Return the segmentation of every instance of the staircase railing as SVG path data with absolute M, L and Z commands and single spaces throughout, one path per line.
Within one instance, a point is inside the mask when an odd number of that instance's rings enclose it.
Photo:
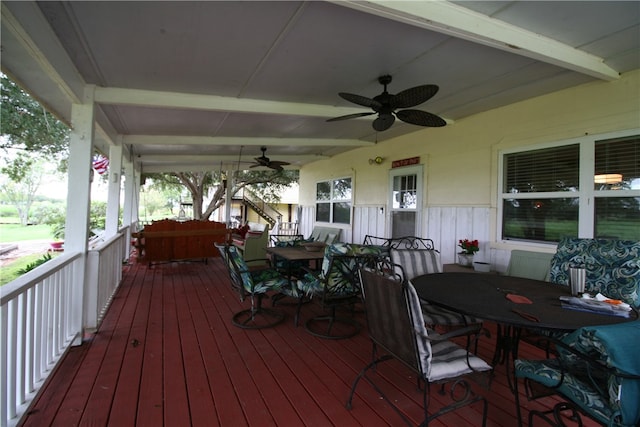
M 245 188 L 243 192 L 243 202 L 248 205 L 257 213 L 269 223 L 272 229 L 277 222 L 278 218 L 282 216 L 280 212 L 278 211 L 272 206 L 257 195 L 249 190 Z

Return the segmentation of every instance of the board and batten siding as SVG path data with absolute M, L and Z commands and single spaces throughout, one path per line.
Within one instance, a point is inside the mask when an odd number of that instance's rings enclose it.
M 440 251 L 443 264 L 452 264 L 457 262 L 457 254 L 460 250 L 457 243 L 461 239 L 477 239 L 480 245 L 480 249 L 475 258 L 480 261 L 491 262 L 493 268 L 497 271 L 504 272 L 508 264 L 509 252 L 490 247 L 491 233 L 490 221 L 491 211 L 490 207 L 479 207 L 439 206 L 425 208 L 421 217 L 422 221 L 421 228 L 423 230 L 420 237 L 429 238 L 433 240 L 436 249 Z M 353 218 L 351 226 L 346 228 L 336 225 L 332 225 L 342 229 L 341 242 L 362 243 L 366 234 L 382 237 L 389 237 L 388 226 L 388 212 L 386 206 L 378 205 L 356 205 L 353 209 Z M 309 237 L 315 224 L 315 206 L 301 206 L 300 233 Z M 382 207 L 383 213 L 379 213 Z

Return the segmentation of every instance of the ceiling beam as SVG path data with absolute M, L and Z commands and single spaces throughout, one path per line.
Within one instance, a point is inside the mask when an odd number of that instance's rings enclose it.
M 185 164 L 190 163 L 201 163 L 216 164 L 221 162 L 225 163 L 227 162 L 238 163 L 238 155 L 187 155 L 165 154 L 141 154 L 136 157 L 137 161 L 152 163 L 161 162 L 165 162 L 169 163 L 173 162 Z M 330 156 L 315 154 L 308 154 L 306 155 L 277 155 L 275 160 L 288 162 L 290 163 L 315 161 L 330 158 Z M 241 163 L 253 163 L 253 160 L 242 160 Z
M 555 65 L 600 79 L 610 81 L 619 79 L 619 73 L 604 63 L 603 59 L 547 37 L 529 31 L 447 1 L 384 1 L 378 0 L 364 1 L 340 0 L 333 3 L 407 24 L 449 35 Z
M 230 145 L 237 146 L 302 146 L 325 147 L 333 147 L 337 146 L 350 147 L 373 146 L 376 142 L 348 139 L 310 138 L 283 138 L 261 137 L 222 137 L 200 136 L 182 136 L 160 135 L 125 135 L 123 138 L 123 144 L 128 145 L 195 145 L 218 146 L 226 146 Z
M 147 90 L 106 87 L 95 87 L 95 102 L 102 104 L 108 104 L 142 106 L 219 111 L 246 113 L 261 113 L 318 117 L 333 117 L 350 114 L 359 113 L 363 111 L 361 107 L 342 107 L 330 105 L 312 104 L 228 97 L 213 95 L 155 91 Z

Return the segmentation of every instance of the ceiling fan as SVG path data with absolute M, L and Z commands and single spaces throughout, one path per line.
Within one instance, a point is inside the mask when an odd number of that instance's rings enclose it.
M 441 127 L 446 125 L 446 121 L 434 114 L 420 110 L 408 109 L 396 110 L 400 108 L 408 108 L 421 104 L 435 95 L 439 89 L 437 85 L 422 85 L 407 89 L 395 95 L 387 93 L 387 85 L 393 80 L 389 74 L 378 77 L 378 82 L 384 86 L 383 92 L 372 99 L 359 95 L 341 92 L 339 96 L 346 100 L 359 105 L 372 108 L 373 112 L 356 113 L 328 119 L 328 122 L 344 120 L 378 114 L 372 125 L 376 131 L 383 131 L 389 129 L 395 121 L 395 117 L 407 123 L 429 127 Z
M 280 161 L 272 161 L 267 157 L 265 155 L 267 148 L 263 146 L 262 148 L 261 146 L 262 156 L 254 158 L 256 162 L 250 166 L 250 168 L 259 167 L 266 167 L 278 171 L 283 171 L 283 166 L 288 165 L 291 163 Z

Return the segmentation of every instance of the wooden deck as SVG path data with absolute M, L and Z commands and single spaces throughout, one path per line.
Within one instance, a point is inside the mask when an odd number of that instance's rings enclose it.
M 247 307 L 248 301 L 241 303 L 231 289 L 222 262 L 217 258 L 205 263 L 176 263 L 147 266 L 134 263 L 126 267 L 123 282 L 99 330 L 81 346 L 71 349 L 47 383 L 23 420 L 23 426 L 170 426 L 366 426 L 403 425 L 401 418 L 364 382 L 360 384 L 351 411 L 344 408 L 353 379 L 370 358 L 371 346 L 364 329 L 354 338 L 336 341 L 320 339 L 293 325 L 294 306 L 282 306 L 289 317 L 276 327 L 259 330 L 245 330 L 232 326 L 230 319 L 233 313 Z M 422 420 L 421 393 L 417 390 L 415 378 L 405 367 L 394 361 L 384 364 L 378 369 L 383 389 L 396 399 L 403 412 L 417 424 Z M 507 386 L 504 366 L 499 365 L 490 391 L 477 387 L 489 400 L 489 426 L 516 426 L 514 398 Z M 479 426 L 482 409 L 477 405 L 441 417 L 433 426 Z M 479 354 L 489 361 L 493 351 L 493 340 L 482 341 Z M 303 307 L 302 321 L 320 310 L 314 302 Z M 541 353 L 523 344 L 521 354 L 527 357 L 542 357 Z M 434 392 L 430 407 L 439 407 L 445 398 Z M 525 417 L 529 406 L 540 407 L 540 403 L 522 400 Z M 554 401 L 548 398 L 544 404 L 549 405 Z

